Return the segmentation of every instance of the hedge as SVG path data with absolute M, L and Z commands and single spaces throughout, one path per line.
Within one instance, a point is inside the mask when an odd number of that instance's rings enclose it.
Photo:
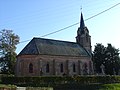
M 0 90 L 16 90 L 17 87 L 14 85 L 8 85 L 0 84 Z
M 85 84 L 105 84 L 116 83 L 120 83 L 120 76 L 76 76 L 72 77 L 68 76 L 64 77 L 53 76 L 49 77 L 48 76 L 44 77 L 22 77 L 6 76 L 2 76 L 1 79 L 1 83 L 6 84 L 11 84 L 21 86 L 53 86 L 57 85 L 55 86 L 62 84 L 60 85 L 65 84 L 82 84 L 80 85 Z

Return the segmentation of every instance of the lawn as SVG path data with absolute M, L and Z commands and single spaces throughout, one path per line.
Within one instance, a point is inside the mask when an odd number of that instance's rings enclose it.
M 115 84 L 97 84 L 83 85 L 60 85 L 54 88 L 54 90 L 120 90 L 120 83 L 115 83 L 117 84 L 113 83 Z
M 63 88 L 62 89 L 63 90 L 80 90 L 78 89 L 83 90 L 120 90 L 120 83 L 115 83 L 117 84 L 108 84 L 96 85 L 98 86 L 94 85 L 86 86 L 75 88 L 72 87 L 71 89 L 69 88 L 64 88 L 66 87 Z M 12 88 L 9 90 L 16 90 L 16 86 L 14 85 L 10 85 L 0 84 L 0 89 L 3 88 Z M 52 90 L 61 90 L 61 89 L 61 88 L 57 88 L 55 89 Z M 37 88 L 37 90 L 38 90 L 38 89 Z
M 120 83 L 115 83 L 117 84 L 106 84 L 102 85 L 100 89 L 98 90 L 120 90 Z
M 16 86 L 14 85 L 10 85 L 0 84 L 0 89 L 3 88 L 11 88 L 15 90 Z

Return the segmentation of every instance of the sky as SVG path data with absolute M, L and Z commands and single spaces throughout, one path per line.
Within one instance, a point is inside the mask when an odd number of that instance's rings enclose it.
M 22 42 L 17 45 L 16 53 L 19 54 L 19 53 L 29 42 L 33 37 L 40 37 L 49 33 L 62 29 L 66 27 L 74 24 L 80 22 L 80 16 L 81 12 L 83 13 L 83 17 L 85 21 L 85 24 L 89 30 L 90 35 L 91 35 L 92 48 L 94 51 L 94 45 L 95 47 L 96 43 L 102 43 L 105 47 L 109 43 L 110 43 L 116 48 L 120 48 L 120 4 L 113 8 L 91 19 L 87 20 L 88 18 L 97 14 L 111 7 L 116 4 L 120 3 L 120 1 L 118 0 L 0 0 L 0 30 L 4 29 L 11 30 L 20 37 L 20 42 Z M 77 34 L 77 30 L 80 25 L 81 24 L 78 24 L 71 27 L 60 32 L 43 37 L 41 38 L 45 38 L 59 40 L 65 41 L 76 42 L 75 38 Z M 26 40 L 30 40 L 26 42 L 24 42 Z

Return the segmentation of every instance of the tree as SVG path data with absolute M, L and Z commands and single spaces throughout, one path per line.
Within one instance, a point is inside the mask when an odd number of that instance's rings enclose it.
M 101 73 L 101 67 L 100 69 L 101 65 L 104 65 L 105 67 L 105 73 L 110 75 L 117 74 L 118 74 L 118 72 L 120 68 L 119 69 L 120 65 L 119 50 L 120 49 L 117 49 L 110 44 L 109 43 L 107 47 L 105 47 L 101 44 L 97 44 L 95 47 L 93 54 L 93 62 L 97 73 Z
M 105 62 L 106 70 L 106 74 L 111 74 L 109 75 L 118 74 L 120 64 L 119 53 L 119 49 L 117 49 L 110 44 L 108 44 L 108 45 L 105 52 Z
M 8 30 L 4 29 L 5 30 L 1 30 L 0 33 L 0 65 L 2 73 L 13 74 L 14 73 L 14 69 L 16 57 L 15 49 L 16 51 L 16 46 L 19 42 L 19 36 L 14 34 L 12 30 Z
M 101 68 L 100 67 L 104 62 L 105 55 L 104 54 L 106 47 L 105 49 L 104 45 L 97 43 L 97 45 L 95 47 L 93 54 L 93 61 L 95 69 L 96 74 L 97 73 L 101 73 Z

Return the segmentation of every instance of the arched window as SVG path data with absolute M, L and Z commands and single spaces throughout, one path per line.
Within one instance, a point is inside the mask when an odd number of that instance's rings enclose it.
M 88 65 L 87 67 L 87 63 L 86 64 L 85 62 L 84 67 L 87 71 Z
M 46 66 L 46 73 L 49 73 L 49 63 L 47 63 Z
M 75 62 L 74 64 L 73 62 L 73 72 L 76 72 Z
M 33 73 L 33 64 L 31 62 L 29 65 L 29 73 Z
M 89 61 L 89 68 L 92 69 L 92 63 L 93 62 Z
M 21 70 L 22 66 L 22 62 L 20 60 L 19 65 L 19 72 L 21 72 L 22 68 Z
M 92 74 L 92 63 L 93 62 L 89 61 L 89 69 Z
M 60 66 L 60 72 L 63 72 L 63 63 L 61 63 Z
M 88 67 L 87 63 L 84 63 L 84 74 L 87 75 L 88 73 Z

